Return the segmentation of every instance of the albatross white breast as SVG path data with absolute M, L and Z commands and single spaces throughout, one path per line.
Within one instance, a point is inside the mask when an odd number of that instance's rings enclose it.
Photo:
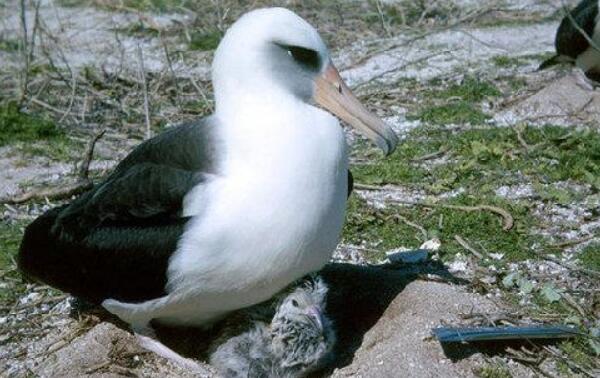
M 327 263 L 338 241 L 343 222 L 348 188 L 348 163 L 344 133 L 333 113 L 362 132 L 389 154 L 398 141 L 392 130 L 362 106 L 343 82 L 331 61 L 327 48 L 314 28 L 292 12 L 281 8 L 255 10 L 243 16 L 227 31 L 216 52 L 213 64 L 213 82 L 216 104 L 215 113 L 208 118 L 172 129 L 142 144 L 125 159 L 106 180 L 70 204 L 50 211 L 28 226 L 19 255 L 19 265 L 24 272 L 51 285 L 102 305 L 138 330 L 146 330 L 151 320 L 176 325 L 207 325 L 231 311 L 264 301 L 293 281 Z

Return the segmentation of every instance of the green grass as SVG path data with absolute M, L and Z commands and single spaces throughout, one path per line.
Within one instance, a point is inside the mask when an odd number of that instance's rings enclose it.
M 190 49 L 193 50 L 205 51 L 212 50 L 216 49 L 220 41 L 223 36 L 223 33 L 217 30 L 206 32 L 196 32 L 192 33 L 191 38 L 189 45 Z
M 3 51 L 10 52 L 14 52 L 19 50 L 20 42 L 16 39 L 1 39 L 0 42 L 0 50 Z
M 474 129 L 461 132 L 456 132 L 433 127 L 422 127 L 411 132 L 392 156 L 352 167 L 356 181 L 371 184 L 387 184 L 418 185 L 433 194 L 462 187 L 483 194 L 491 194 L 494 189 L 501 185 L 520 183 L 519 175 L 529 177 L 533 184 L 570 180 L 600 188 L 600 134 L 586 131 L 570 131 L 554 126 L 546 126 L 539 128 L 526 128 L 521 135 L 532 146 L 543 143 L 527 153 L 519 143 L 515 131 L 509 128 L 494 128 Z M 441 149 L 448 149 L 448 162 L 426 169 L 410 161 Z M 558 190 L 547 189 L 548 200 L 557 199 L 564 202 L 572 195 Z
M 0 106 L 0 146 L 11 145 L 15 147 L 15 150 L 27 157 L 46 156 L 54 160 L 58 160 L 65 161 L 70 159 L 74 153 L 79 151 L 81 146 L 76 145 L 69 139 L 64 130 L 60 128 L 51 120 L 41 117 L 21 112 L 15 102 L 10 102 Z
M 595 270 L 600 272 L 600 243 L 594 243 L 584 248 L 579 255 L 579 260 L 580 264 L 589 269 Z
M 5 221 L 0 221 L 0 270 L 4 271 L 14 265 L 11 263 L 15 257 L 22 235 L 22 231 L 21 229 L 23 225 L 19 223 L 9 223 Z
M 3 279 L 10 278 L 11 280 L 6 287 L 0 289 L 0 306 L 13 305 L 25 289 L 22 285 L 15 285 L 19 280 L 19 276 L 14 263 L 22 235 L 22 231 L 23 223 L 9 223 L 5 221 L 0 221 L 0 270 Z
M 59 5 L 67 7 L 96 6 L 100 8 L 106 8 L 113 11 L 117 7 L 124 6 L 122 7 L 143 11 L 160 12 L 177 11 L 180 6 L 187 6 L 194 3 L 186 0 L 111 0 L 107 1 L 87 0 L 59 0 Z
M 431 208 L 411 206 L 403 207 L 390 205 L 385 209 L 373 209 L 360 199 L 352 198 L 349 203 L 348 215 L 343 234 L 343 241 L 356 244 L 365 241 L 375 244 L 380 252 L 367 257 L 384 258 L 383 251 L 399 247 L 416 248 L 428 238 L 437 237 L 441 240 L 443 247 L 441 254 L 443 259 L 450 260 L 458 253 L 465 253 L 465 249 L 455 241 L 454 236 L 459 234 L 478 250 L 505 254 L 505 261 L 519 261 L 531 257 L 529 250 L 536 238 L 529 235 L 528 231 L 533 221 L 528 208 L 494 197 L 482 197 L 459 196 L 443 203 L 454 205 L 474 205 L 483 204 L 499 206 L 510 212 L 515 219 L 515 227 L 510 231 L 502 230 L 501 219 L 496 215 L 487 211 L 475 212 L 467 212 L 459 210 L 435 207 Z M 396 213 L 422 226 L 427 232 L 427 238 L 414 228 L 395 218 Z
M 502 94 L 494 84 L 480 79 L 469 76 L 466 76 L 461 83 L 456 83 L 449 86 L 445 89 L 438 91 L 432 91 L 427 94 L 439 98 L 459 97 L 468 102 L 478 102 L 488 97 L 496 97 Z
M 492 62 L 497 66 L 502 68 L 506 68 L 520 65 L 521 62 L 519 58 L 515 57 L 503 56 L 496 56 L 492 58 Z
M 65 138 L 65 134 L 56 124 L 49 120 L 39 117 L 27 114 L 20 111 L 16 103 L 11 102 L 4 105 L 0 106 L 0 146 L 16 142 L 32 142 L 42 140 L 60 139 Z
M 440 125 L 451 124 L 468 124 L 477 125 L 482 124 L 490 117 L 482 111 L 479 103 L 486 98 L 498 97 L 502 94 L 496 86 L 490 82 L 469 76 L 467 76 L 459 83 L 455 83 L 445 86 L 443 82 L 439 80 L 432 80 L 429 84 L 433 89 L 428 90 L 423 93 L 422 100 L 427 105 L 412 114 L 410 118 L 419 119 L 430 124 Z M 440 104 L 440 100 L 446 101 Z
M 512 376 L 507 368 L 498 364 L 488 364 L 475 372 L 475 376 L 482 378 L 511 378 Z
M 113 29 L 113 30 L 128 36 L 143 37 L 158 37 L 160 33 L 158 29 L 151 27 L 147 25 L 144 22 L 140 21 L 131 24 L 126 27 L 118 28 Z
M 420 120 L 428 123 L 441 125 L 448 124 L 464 124 L 468 123 L 474 125 L 482 124 L 490 117 L 482 112 L 477 106 L 465 101 L 459 101 L 455 103 L 440 105 L 435 105 L 426 107 L 416 114 L 411 116 L 412 119 L 420 119 Z
M 457 197 L 443 200 L 445 204 L 464 205 L 495 205 L 508 211 L 515 219 L 515 228 L 503 232 L 500 218 L 491 212 L 467 212 L 443 208 L 401 207 L 390 205 L 384 210 L 373 209 L 363 201 L 353 197 L 349 203 L 348 218 L 344 231 L 344 241 L 357 244 L 364 240 L 376 244 L 376 249 L 382 251 L 403 246 L 411 248 L 418 247 L 425 239 L 416 229 L 394 219 L 394 214 L 399 214 L 423 226 L 430 237 L 437 236 L 442 240 L 442 255 L 449 258 L 464 250 L 454 239 L 454 235 L 462 235 L 476 250 L 505 254 L 504 261 L 517 261 L 532 257 L 529 251 L 533 244 L 543 242 L 542 237 L 531 236 L 531 230 L 539 226 L 527 201 L 511 201 L 497 197 L 494 192 L 499 186 L 523 183 L 524 178 L 533 183 L 543 202 L 568 204 L 578 200 L 577 194 L 553 187 L 552 182 L 561 181 L 597 185 L 600 174 L 600 134 L 583 131 L 566 130 L 555 126 L 546 126 L 538 128 L 525 128 L 521 133 L 530 146 L 545 143 L 527 152 L 520 144 L 514 130 L 509 128 L 472 129 L 459 132 L 432 127 L 425 127 L 411 131 L 390 157 L 353 165 L 352 170 L 356 182 L 368 184 L 392 184 L 423 191 L 429 196 L 460 189 L 465 192 Z M 410 160 L 441 150 L 446 149 L 447 159 L 431 167 Z M 600 253 L 595 253 L 595 246 L 581 255 L 582 262 L 587 266 L 598 266 Z M 369 156 L 372 150 L 360 148 L 356 155 Z

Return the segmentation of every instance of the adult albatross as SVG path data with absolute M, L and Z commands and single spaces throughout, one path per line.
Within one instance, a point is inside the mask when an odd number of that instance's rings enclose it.
M 134 330 L 147 332 L 150 320 L 169 325 L 206 326 L 231 311 L 264 301 L 293 281 L 324 266 L 331 257 L 342 228 L 348 191 L 348 162 L 344 133 L 338 121 L 330 112 L 361 131 L 388 154 L 395 148 L 398 140 L 392 130 L 363 107 L 343 82 L 331 61 L 328 50 L 316 30 L 293 12 L 279 7 L 248 12 L 230 27 L 215 53 L 212 75 L 216 102 L 215 113 L 206 118 L 173 128 L 143 143 L 131 152 L 104 181 L 69 204 L 49 211 L 26 228 L 18 259 L 19 267 L 25 274 L 91 302 L 98 303 L 131 325 Z

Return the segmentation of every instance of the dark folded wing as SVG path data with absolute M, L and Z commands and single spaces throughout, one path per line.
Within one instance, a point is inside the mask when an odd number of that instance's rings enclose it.
M 566 15 L 563 19 L 558 29 L 555 42 L 557 53 L 563 56 L 568 56 L 574 59 L 590 47 L 589 43 L 586 36 L 590 39 L 593 37 L 596 20 L 598 13 L 598 5 L 597 0 L 584 0 L 574 9 L 570 12 L 570 16 Z M 585 33 L 585 35 L 581 31 Z
M 181 217 L 182 203 L 185 196 L 194 186 L 201 185 L 207 174 L 212 174 L 216 156 L 216 144 L 211 135 L 212 127 L 210 118 L 179 126 L 143 143 L 125 158 L 107 179 L 69 204 L 49 211 L 34 221 L 25 231 L 18 258 L 19 267 L 26 275 L 92 302 L 98 303 L 107 298 L 136 302 L 163 296 L 169 258 L 175 250 L 188 219 Z
M 143 143 L 124 159 L 106 180 L 74 201 L 58 215 L 52 230 L 59 236 L 79 239 L 86 236 L 90 231 L 106 222 L 130 222 L 133 226 L 136 222 L 154 218 L 176 218 L 180 216 L 184 197 L 191 189 L 204 181 L 207 174 L 212 173 L 216 155 L 215 142 L 211 135 L 212 128 L 210 119 L 205 119 L 198 122 L 181 125 L 165 132 Z

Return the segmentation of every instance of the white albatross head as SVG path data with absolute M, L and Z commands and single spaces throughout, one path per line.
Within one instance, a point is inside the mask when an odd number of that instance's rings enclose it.
M 266 8 L 249 12 L 243 16 L 229 28 L 217 49 L 213 63 L 213 83 L 215 94 L 217 112 L 221 104 L 226 103 L 228 97 L 243 90 L 256 96 L 292 96 L 301 101 L 310 104 L 314 103 L 335 115 L 364 134 L 388 155 L 395 149 L 398 139 L 392 129 L 376 116 L 369 112 L 357 99 L 343 81 L 331 60 L 329 51 L 316 30 L 304 20 L 294 13 L 284 8 Z

